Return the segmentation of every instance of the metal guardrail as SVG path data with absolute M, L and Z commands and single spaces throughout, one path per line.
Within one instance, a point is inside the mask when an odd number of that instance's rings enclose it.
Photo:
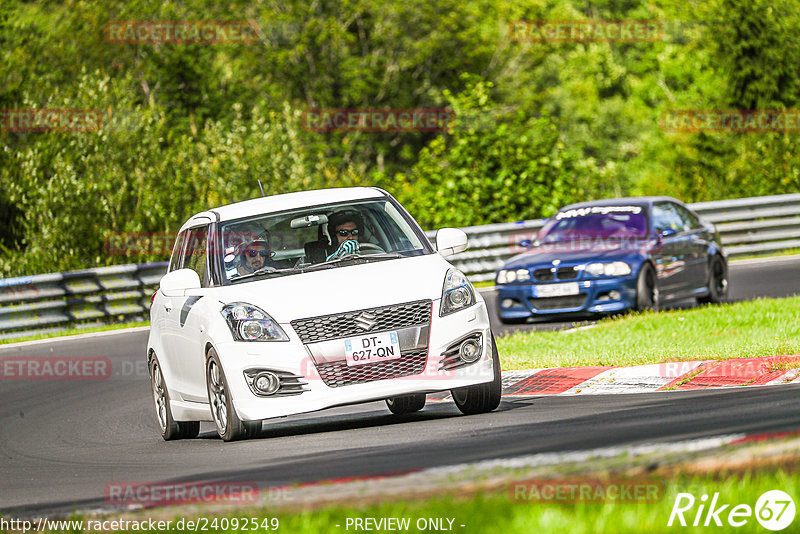
M 166 262 L 143 264 L 135 264 L 13 278 L 0 280 L 0 339 L 59 331 L 69 328 L 84 328 L 115 322 L 145 320 L 149 317 L 150 298 L 167 266 Z M 730 257 L 800 248 L 800 194 L 781 195 L 698 203 L 690 205 L 702 218 L 715 224 Z M 450 259 L 475 282 L 493 280 L 495 272 L 512 256 L 525 250 L 518 242 L 535 237 L 545 220 L 530 220 L 518 222 L 486 225 L 463 228 L 469 237 L 469 250 Z M 433 239 L 435 232 L 426 232 Z
M 0 339 L 62 331 L 70 327 L 87 328 L 115 322 L 132 321 L 145 321 L 149 316 L 150 298 L 167 268 L 167 262 L 144 264 L 132 264 L 75 271 L 28 276 L 0 280 Z

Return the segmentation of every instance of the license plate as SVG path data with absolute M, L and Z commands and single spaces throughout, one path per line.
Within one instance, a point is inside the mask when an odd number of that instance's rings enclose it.
M 571 283 L 553 284 L 533 286 L 534 297 L 554 297 L 574 295 L 579 294 L 579 286 L 577 282 L 569 282 Z
M 345 339 L 345 352 L 346 362 L 348 366 L 355 366 L 397 359 L 401 358 L 400 347 L 396 332 L 387 332 L 383 333 L 354 337 Z

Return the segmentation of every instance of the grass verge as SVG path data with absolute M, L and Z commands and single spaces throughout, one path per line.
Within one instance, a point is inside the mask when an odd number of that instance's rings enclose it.
M 16 338 L 0 339 L 0 345 L 52 338 L 91 333 L 110 331 L 151 325 L 149 321 L 140 321 L 138 322 L 130 322 L 118 323 L 87 328 L 82 329 L 78 328 L 72 328 L 61 331 L 51 332 Z
M 692 309 L 642 313 L 603 319 L 593 327 L 575 331 L 539 331 L 519 332 L 496 339 L 504 369 L 518 369 L 548 367 L 611 365 L 616 366 L 640 365 L 665 362 L 776 356 L 800 353 L 800 296 L 778 299 L 764 299 L 717 306 L 704 306 Z

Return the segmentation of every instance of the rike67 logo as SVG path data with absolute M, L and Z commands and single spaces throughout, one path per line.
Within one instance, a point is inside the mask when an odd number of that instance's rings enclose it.
M 701 526 L 705 527 L 714 526 L 721 527 L 727 525 L 735 528 L 742 527 L 752 520 L 753 516 L 762 527 L 772 531 L 780 531 L 786 529 L 793 522 L 796 511 L 795 504 L 791 496 L 781 490 L 771 490 L 764 493 L 758 498 L 754 508 L 747 504 L 738 504 L 734 506 L 728 503 L 719 503 L 719 493 L 714 493 L 710 501 L 708 495 L 704 494 L 698 499 L 690 493 L 678 493 L 671 511 L 667 526 Z

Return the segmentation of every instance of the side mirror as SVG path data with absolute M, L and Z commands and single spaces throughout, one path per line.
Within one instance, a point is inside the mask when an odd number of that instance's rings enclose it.
M 663 238 L 669 237 L 678 233 L 676 229 L 670 228 L 664 228 L 659 231 L 659 235 L 662 239 Z
M 467 248 L 468 238 L 465 232 L 459 229 L 453 228 L 442 228 L 437 231 L 436 238 L 437 250 L 439 254 L 446 258 L 455 254 L 465 251 Z
M 160 289 L 165 296 L 170 297 L 175 297 L 184 296 L 186 291 L 201 288 L 201 283 L 198 275 L 194 270 L 184 268 L 167 273 L 160 281 Z
M 522 239 L 524 240 L 520 240 L 517 244 L 518 246 L 524 248 L 528 248 L 532 247 L 534 243 L 532 240 L 528 239 Z

